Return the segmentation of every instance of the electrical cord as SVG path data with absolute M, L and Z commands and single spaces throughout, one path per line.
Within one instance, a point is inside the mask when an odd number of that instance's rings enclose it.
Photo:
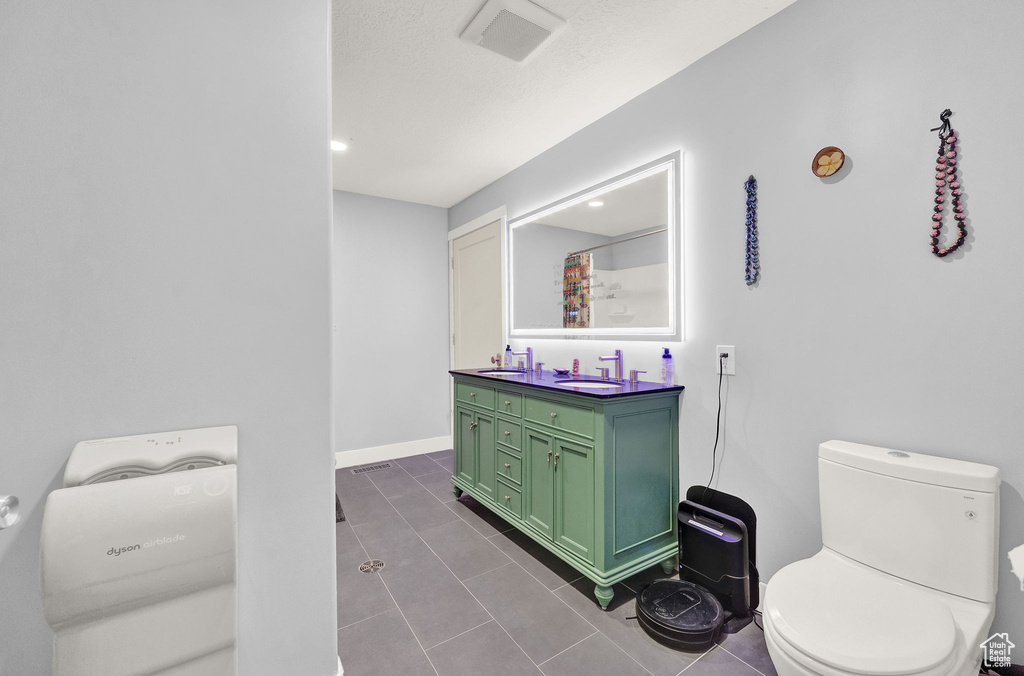
M 706 493 L 713 481 L 716 469 L 717 457 L 717 450 L 720 434 L 720 429 L 722 405 L 722 388 L 724 373 L 724 365 L 725 353 L 721 353 L 719 359 L 720 363 L 719 368 L 718 409 L 716 416 L 716 434 L 713 449 L 713 460 L 711 476 L 702 494 L 701 503 L 706 505 Z
M 720 353 L 719 358 L 719 377 L 718 400 L 718 409 L 716 415 L 716 432 L 715 441 L 713 447 L 712 470 L 711 475 L 705 488 L 702 494 L 701 503 L 706 505 L 706 494 L 710 486 L 713 481 L 717 465 L 717 447 L 719 442 L 721 429 L 722 397 L 724 373 L 724 361 L 727 356 L 727 353 Z M 753 622 L 763 633 L 763 616 L 760 610 L 752 610 L 753 616 Z M 762 617 L 762 622 L 758 623 L 758 617 Z

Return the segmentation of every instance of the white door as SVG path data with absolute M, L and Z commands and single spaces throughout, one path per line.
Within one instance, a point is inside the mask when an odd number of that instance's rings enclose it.
M 452 283 L 453 315 L 453 369 L 480 368 L 492 365 L 489 358 L 504 349 L 502 318 L 502 271 L 501 220 L 499 219 L 452 241 L 453 264 Z

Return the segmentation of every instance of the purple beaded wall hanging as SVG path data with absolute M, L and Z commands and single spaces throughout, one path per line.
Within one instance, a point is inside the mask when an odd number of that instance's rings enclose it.
M 756 207 L 757 203 L 757 183 L 755 178 L 752 174 L 744 184 L 746 192 L 746 241 L 745 264 L 745 279 L 748 286 L 753 284 L 757 281 L 759 274 L 758 236 Z
M 965 241 L 966 231 L 964 207 L 961 202 L 962 190 L 957 173 L 957 134 L 948 121 L 952 113 L 950 109 L 945 109 L 940 116 L 941 126 L 930 131 L 938 131 L 939 145 L 936 169 L 936 185 L 932 229 L 930 241 L 932 253 L 941 258 L 957 250 Z M 939 245 L 947 184 L 950 194 L 951 212 L 958 229 L 958 236 L 953 244 L 941 249 Z

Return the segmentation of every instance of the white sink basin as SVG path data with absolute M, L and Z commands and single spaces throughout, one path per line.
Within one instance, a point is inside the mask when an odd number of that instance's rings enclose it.
M 516 376 L 523 375 L 527 372 L 508 369 L 490 369 L 488 370 L 482 370 L 477 372 L 480 374 L 502 376 Z
M 623 384 L 609 381 L 581 380 L 557 380 L 556 384 L 568 387 L 574 387 L 596 389 L 601 389 L 620 388 Z

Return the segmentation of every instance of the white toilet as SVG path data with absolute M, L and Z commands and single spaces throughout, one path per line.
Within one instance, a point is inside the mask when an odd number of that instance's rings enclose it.
M 814 556 L 787 566 L 770 578 L 762 605 L 765 641 L 779 676 L 890 676 L 977 676 L 982 657 L 981 643 L 987 636 L 994 615 L 998 559 L 999 470 L 992 466 L 831 440 L 819 446 L 819 480 L 823 549 Z

